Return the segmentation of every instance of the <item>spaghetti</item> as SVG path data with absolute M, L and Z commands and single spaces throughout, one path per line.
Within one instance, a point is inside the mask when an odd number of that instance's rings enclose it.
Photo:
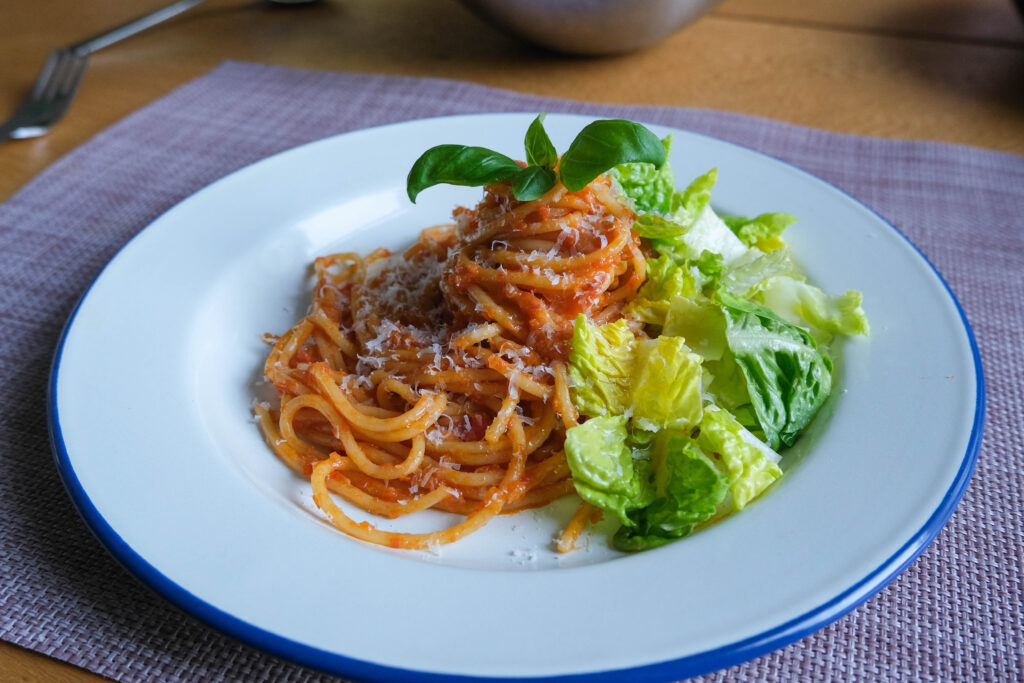
M 578 192 L 569 192 L 560 182 L 535 201 L 516 201 L 507 182 L 488 185 L 477 207 L 456 209 L 453 224 L 427 228 L 410 248 L 397 255 L 381 248 L 364 257 L 350 252 L 321 257 L 314 262 L 316 280 L 310 312 L 274 342 L 265 366 L 266 379 L 278 390 L 279 408 L 260 403 L 255 409 L 262 433 L 279 458 L 311 483 L 315 503 L 340 530 L 361 540 L 396 548 L 421 548 L 453 542 L 482 527 L 494 516 L 543 505 L 575 491 L 564 450 L 565 431 L 576 425 L 578 416 L 569 396 L 566 366 L 568 341 L 579 313 L 600 324 L 617 320 L 646 277 L 639 237 L 631 229 L 636 215 L 616 194 L 608 177 L 602 176 Z M 430 508 L 460 514 L 466 519 L 442 531 L 419 534 L 386 531 L 348 518 L 331 493 L 375 515 L 393 518 Z M 557 547 L 570 550 L 584 525 L 598 511 L 583 503 Z

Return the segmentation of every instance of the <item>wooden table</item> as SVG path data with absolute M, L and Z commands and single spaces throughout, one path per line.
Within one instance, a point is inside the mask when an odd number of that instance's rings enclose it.
M 327 0 L 311 6 L 277 7 L 251 0 L 212 0 L 182 16 L 94 55 L 79 93 L 66 118 L 41 139 L 0 143 L 0 202 L 58 158 L 130 112 L 229 58 L 319 69 L 446 77 L 538 94 L 592 101 L 691 106 L 742 112 L 845 133 L 947 141 L 1024 154 L 1024 23 L 1009 0 L 865 0 L 843 3 L 814 0 L 726 0 L 703 20 L 644 52 L 615 58 L 588 59 L 559 56 L 529 47 L 492 30 L 452 0 Z M 100 2 L 49 0 L 45 3 L 3 3 L 0 21 L 0 119 L 15 106 L 30 87 L 49 50 L 129 19 L 162 0 L 107 0 Z M 0 641 L 0 679 L 16 681 L 96 681 L 95 675 Z

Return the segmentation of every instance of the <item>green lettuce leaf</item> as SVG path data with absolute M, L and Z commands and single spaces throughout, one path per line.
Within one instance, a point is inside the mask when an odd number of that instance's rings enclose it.
M 663 246 L 674 246 L 682 244 L 682 238 L 689 226 L 678 223 L 657 215 L 648 213 L 639 216 L 634 222 L 632 228 L 639 235 L 655 241 L 656 246 L 659 242 L 664 242 Z
M 669 163 L 666 161 L 659 170 L 654 164 L 641 162 L 622 164 L 613 168 L 609 173 L 618 183 L 623 192 L 634 201 L 636 208 L 645 212 L 652 212 L 664 215 L 670 211 L 673 194 L 675 193 L 675 179 Z M 672 136 L 668 136 L 662 142 L 667 160 L 671 152 Z
M 671 199 L 670 209 L 666 217 L 675 222 L 687 227 L 693 225 L 709 205 L 712 190 L 717 181 L 717 169 L 712 169 L 693 180 L 684 190 L 674 192 Z
M 626 307 L 626 314 L 650 324 L 663 325 L 673 297 L 694 297 L 698 291 L 697 283 L 692 272 L 670 254 L 664 254 L 654 259 L 647 259 L 647 278 L 634 299 Z
M 681 337 L 662 336 L 638 342 L 636 349 L 636 361 L 632 377 L 631 398 L 633 424 L 643 430 L 653 431 L 666 428 L 689 429 L 700 423 L 702 413 L 701 383 L 701 357 L 691 351 Z
M 572 384 L 571 389 L 573 404 L 585 416 L 618 415 L 624 413 L 629 400 L 630 377 L 635 358 L 635 336 L 623 320 L 599 326 L 591 325 L 581 313 L 575 321 L 573 335 L 570 341 L 569 374 Z
M 751 398 L 747 386 L 747 380 L 733 353 L 727 347 L 720 359 L 704 361 L 706 394 L 710 400 L 736 414 L 743 406 L 750 406 Z M 756 419 L 752 422 L 760 428 L 759 424 Z
M 628 516 L 629 511 L 648 505 L 653 497 L 653 490 L 649 479 L 649 463 L 645 461 L 635 461 L 627 442 L 626 417 L 619 415 L 592 418 L 566 431 L 565 450 L 575 487 L 582 499 L 604 510 L 614 513 L 628 526 L 634 523 Z
M 733 417 L 761 443 L 764 444 L 765 440 L 765 436 L 761 428 L 755 411 L 752 404 L 748 403 L 738 406 L 729 410 Z M 766 449 L 768 444 L 765 444 Z
M 769 279 L 778 275 L 800 275 L 788 249 L 782 248 L 766 253 L 756 248 L 751 248 L 742 256 L 729 265 L 720 279 L 721 285 L 732 294 L 744 298 L 752 297 Z
M 710 405 L 704 412 L 697 441 L 698 445 L 718 462 L 728 475 L 734 511 L 739 511 L 783 474 L 778 465 L 779 456 L 756 438 L 725 410 Z
M 719 290 L 718 297 L 726 316 L 726 336 L 729 347 L 746 380 L 749 394 L 769 446 L 776 450 L 780 444 L 792 445 L 800 431 L 811 421 L 830 393 L 832 364 L 830 359 L 819 352 L 814 339 L 808 332 L 784 320 L 767 308 Z
M 783 231 L 798 220 L 795 216 L 785 213 L 764 213 L 752 219 L 736 216 L 723 217 L 723 220 L 742 242 L 748 246 L 756 246 L 763 251 L 771 251 L 784 245 L 780 238 Z
M 747 246 L 742 243 L 717 215 L 710 206 L 705 206 L 688 228 L 679 238 L 686 246 L 689 251 L 679 255 L 685 258 L 691 258 L 706 251 L 721 256 L 723 265 L 729 265 L 747 253 Z M 662 251 L 669 251 L 676 245 L 656 240 L 653 246 Z M 679 254 L 678 247 L 674 252 Z M 680 223 L 677 219 L 673 215 L 673 219 Z
M 870 331 L 868 321 L 862 306 L 862 294 L 855 290 L 848 290 L 844 295 L 829 295 L 814 286 L 787 276 L 776 276 L 767 281 L 760 289 L 759 295 L 763 302 L 782 317 L 795 324 L 811 326 L 821 341 L 827 343 L 833 334 L 861 335 L 868 336 Z
M 726 328 L 725 317 L 721 307 L 710 302 L 677 296 L 672 299 L 665 319 L 662 331 L 662 336 L 681 337 L 689 347 L 706 361 L 720 360 L 728 350 L 725 332 Z
M 697 525 L 711 518 L 729 491 L 729 478 L 696 445 L 685 433 L 672 430 L 659 432 L 653 450 L 655 498 L 649 505 L 628 513 L 632 524 L 620 528 L 613 538 L 613 545 L 621 551 L 636 551 L 656 547 L 690 534 Z
M 709 290 L 717 287 L 725 271 L 723 255 L 705 250 L 696 258 L 690 261 L 698 286 L 702 290 Z

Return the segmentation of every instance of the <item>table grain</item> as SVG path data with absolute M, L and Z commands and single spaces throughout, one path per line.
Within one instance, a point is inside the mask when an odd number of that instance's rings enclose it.
M 307 6 L 285 7 L 254 0 L 212 0 L 180 17 L 93 55 L 78 95 L 65 118 L 44 138 L 0 143 L 0 202 L 6 199 L 58 158 L 134 110 L 229 59 L 307 68 L 451 78 L 535 94 L 586 101 L 700 107 L 745 113 L 838 132 L 885 137 L 938 140 L 1024 154 L 1024 23 L 1010 0 L 861 0 L 841 3 L 816 0 L 726 0 L 704 19 L 645 51 L 613 58 L 575 58 L 536 49 L 495 31 L 453 0 L 326 0 Z M 44 3 L 9 2 L 0 7 L 0 120 L 26 95 L 49 51 L 124 21 L 167 0 L 48 1 Z M 0 672 L 4 681 L 102 681 L 101 677 L 0 640 Z

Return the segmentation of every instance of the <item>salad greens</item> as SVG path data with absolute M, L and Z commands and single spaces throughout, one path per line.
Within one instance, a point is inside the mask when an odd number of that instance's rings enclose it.
M 586 421 L 568 430 L 565 448 L 577 490 L 586 501 L 615 515 L 622 524 L 611 541 L 621 551 L 635 551 L 661 546 L 747 506 L 782 476 L 779 449 L 793 444 L 831 393 L 833 365 L 826 348 L 836 334 L 869 334 L 860 292 L 830 295 L 807 283 L 781 236 L 797 219 L 787 213 L 763 213 L 753 218 L 719 215 L 709 204 L 718 173 L 714 168 L 678 191 L 670 164 L 631 162 L 615 166 L 609 173 L 638 214 L 633 229 L 650 244 L 646 281 L 624 311 L 627 318 L 643 324 L 644 334 L 635 335 L 624 320 L 596 326 L 580 315 L 575 322 L 568 360 L 572 400 Z M 661 141 L 668 156 L 672 139 Z
M 767 307 L 737 297 L 721 290 L 717 295 L 725 313 L 727 343 L 745 379 L 753 407 L 768 445 L 775 450 L 782 443 L 791 446 L 800 431 L 810 422 L 830 393 L 832 364 L 830 359 L 821 353 L 809 332 L 783 320 Z
M 692 439 L 681 431 L 665 430 L 657 434 L 651 453 L 652 461 L 654 494 L 651 504 L 633 510 L 628 515 L 630 524 L 623 525 L 613 538 L 614 545 L 621 550 L 640 550 L 660 546 L 674 539 L 689 535 L 697 525 L 712 518 L 729 492 L 729 479 Z
M 635 357 L 636 339 L 624 320 L 600 326 L 591 325 L 581 314 L 574 323 L 574 331 L 570 343 L 572 362 L 569 368 L 569 377 L 574 387 L 573 400 L 575 406 L 580 413 L 589 417 L 623 414 L 628 403 L 630 377 Z
M 626 416 L 611 416 L 595 417 L 567 431 L 565 447 L 568 463 L 573 474 L 574 484 L 581 498 L 600 508 L 615 513 L 627 526 L 632 524 L 628 514 L 631 510 L 647 507 L 653 499 L 653 490 L 650 479 L 650 462 L 643 460 L 634 460 L 632 451 L 627 443 Z

